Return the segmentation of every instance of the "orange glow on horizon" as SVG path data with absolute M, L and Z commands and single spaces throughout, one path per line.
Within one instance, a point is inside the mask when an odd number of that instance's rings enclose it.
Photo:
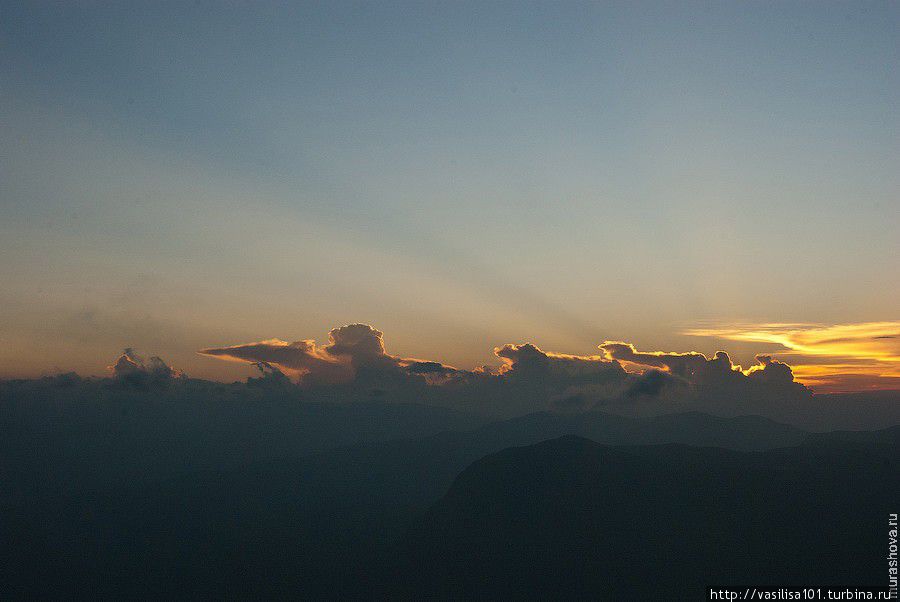
M 831 325 L 796 323 L 743 324 L 710 328 L 696 328 L 683 331 L 686 335 L 747 342 L 779 344 L 784 350 L 776 353 L 790 365 L 797 380 L 819 391 L 847 391 L 865 389 L 895 389 L 900 387 L 900 320 Z

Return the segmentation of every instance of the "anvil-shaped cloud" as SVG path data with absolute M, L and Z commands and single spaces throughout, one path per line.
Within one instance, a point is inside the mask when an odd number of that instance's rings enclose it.
M 291 343 L 276 339 L 226 347 L 202 349 L 200 354 L 269 365 L 298 376 L 302 384 L 315 385 L 344 383 L 354 379 L 359 372 L 378 372 L 389 374 L 445 375 L 455 372 L 453 368 L 434 362 L 403 358 L 387 354 L 383 342 L 383 333 L 366 324 L 352 324 L 330 330 L 328 344 L 319 347 L 314 340 L 302 340 Z

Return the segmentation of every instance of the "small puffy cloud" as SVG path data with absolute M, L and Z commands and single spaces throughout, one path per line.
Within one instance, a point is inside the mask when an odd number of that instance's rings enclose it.
M 329 343 L 324 349 L 330 356 L 347 356 L 357 363 L 377 362 L 386 355 L 382 332 L 368 325 L 357 323 L 334 329 L 329 333 Z
M 133 348 L 126 348 L 113 365 L 108 367 L 111 371 L 113 379 L 123 385 L 139 388 L 156 385 L 164 385 L 173 379 L 184 377 L 183 373 L 170 367 L 159 356 L 152 356 L 146 361 L 136 353 Z
M 143 372 L 144 370 L 142 363 L 138 363 L 132 348 L 126 348 L 113 365 L 109 367 L 115 378 L 126 378 L 134 374 Z
M 273 388 L 278 388 L 290 385 L 290 379 L 279 369 L 275 366 L 263 361 L 258 361 L 253 364 L 260 373 L 260 377 L 248 377 L 247 384 L 251 386 Z

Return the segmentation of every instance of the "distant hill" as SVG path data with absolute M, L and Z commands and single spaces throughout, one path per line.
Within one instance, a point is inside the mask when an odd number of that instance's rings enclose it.
M 726 417 L 749 415 L 763 416 L 777 422 L 794 426 L 809 431 L 829 432 L 836 430 L 875 430 L 900 425 L 900 390 L 876 390 L 850 393 L 802 395 L 795 397 L 768 397 L 742 398 L 713 393 L 683 402 L 655 399 L 641 399 L 606 403 L 595 408 L 608 413 L 625 416 L 656 416 L 676 413 L 697 412 Z
M 872 435 L 819 435 L 801 446 L 750 453 L 675 445 L 635 447 L 607 447 L 583 438 L 569 436 L 529 446 L 507 449 L 481 459 L 466 469 L 405 539 L 398 573 L 407 579 L 392 579 L 388 587 L 394 594 L 447 597 L 580 597 L 617 599 L 700 599 L 707 584 L 761 584 L 872 585 L 886 587 L 887 512 L 895 512 L 900 498 L 900 427 Z
M 102 455 L 82 424 L 65 433 L 69 447 L 48 450 L 28 446 L 36 439 L 12 438 L 2 444 L 15 453 L 2 459 L 4 488 L 0 492 L 5 521 L 0 526 L 4 567 L 18 567 L 10 583 L 18 583 L 21 591 L 52 596 L 74 589 L 118 595 L 171 595 L 182 590 L 217 594 L 236 593 L 277 595 L 296 588 L 322 595 L 359 593 L 353 588 L 374 578 L 370 571 L 423 512 L 446 493 L 459 473 L 481 457 L 512 446 L 527 445 L 568 434 L 581 434 L 611 444 L 688 443 L 746 449 L 765 449 L 801 444 L 809 434 L 759 417 L 719 418 L 696 413 L 639 419 L 595 413 L 568 416 L 540 413 L 492 424 L 470 431 L 448 431 L 426 437 L 363 443 L 306 455 L 267 459 L 263 453 L 286 448 L 286 441 L 231 459 L 246 434 L 234 440 L 202 433 L 185 449 L 174 439 L 159 439 L 148 450 L 141 446 L 160 425 L 134 438 L 106 439 L 109 455 Z M 265 445 L 265 427 L 286 438 L 292 421 L 280 426 L 269 421 L 258 424 L 255 445 Z M 114 427 L 116 433 L 128 433 L 139 424 L 127 417 L 125 424 Z M 384 420 L 384 408 L 363 408 L 373 419 Z M 302 438 L 317 422 L 296 431 Z M 200 459 L 183 456 L 189 452 L 202 454 Z M 351 416 L 347 407 L 336 416 Z
M 242 385 L 234 399 L 229 385 L 211 389 L 204 387 L 189 396 L 181 389 L 173 399 L 171 391 L 138 392 L 110 390 L 97 386 L 91 392 L 38 389 L 34 394 L 9 393 L 0 399 L 0 478 L 6 470 L 38 475 L 49 483 L 71 482 L 72 487 L 84 489 L 113 487 L 123 482 L 152 482 L 186 472 L 234 470 L 250 464 L 301 458 L 331 448 L 401 438 L 416 438 L 452 430 L 469 430 L 485 424 L 485 419 L 442 407 L 371 401 L 350 404 L 307 402 L 297 398 L 296 387 L 281 391 L 261 391 L 258 398 L 245 398 L 247 388 Z
M 727 418 L 696 412 L 663 415 L 644 418 L 625 417 L 601 412 L 589 412 L 578 414 L 562 414 L 542 412 L 487 425 L 476 431 L 475 438 L 493 442 L 507 442 L 511 447 L 567 435 L 577 435 L 610 445 L 634 445 L 664 443 L 681 443 L 697 446 L 713 446 L 739 450 L 758 450 L 795 445 L 804 441 L 808 435 L 806 431 L 759 416 L 743 416 Z
M 772 416 L 777 420 L 798 425 L 808 430 L 822 431 L 845 430 L 871 430 L 900 425 L 900 390 L 878 390 L 850 393 L 816 394 L 802 407 L 802 411 L 794 415 L 787 413 L 782 417 Z
M 894 445 L 892 431 L 813 434 L 757 416 L 723 418 L 695 412 L 638 418 L 595 412 L 568 414 L 542 412 L 486 424 L 484 418 L 436 407 L 375 401 L 350 404 L 306 402 L 294 387 L 261 388 L 188 382 L 180 388 L 134 391 L 81 382 L 78 386 L 24 384 L 5 387 L 0 413 L 0 597 L 64 597 L 77 593 L 114 597 L 171 597 L 186 592 L 201 596 L 288 596 L 300 591 L 315 597 L 365 596 L 374 587 L 387 587 L 385 594 L 399 593 L 392 584 L 408 581 L 405 568 L 389 562 L 399 553 L 395 546 L 429 508 L 450 491 L 456 477 L 471 464 L 500 451 L 573 435 L 638 454 L 646 445 L 679 444 L 705 447 L 702 458 L 778 458 L 775 448 L 810 450 L 837 445 L 844 460 L 854 454 L 867 458 L 873 446 Z M 632 490 L 646 477 L 670 488 L 699 477 L 669 469 L 666 457 L 646 460 L 659 468 L 633 476 Z M 780 481 L 750 470 L 748 487 L 760 492 Z M 430 580 L 408 594 L 415 595 L 435 586 Z M 744 465 L 730 476 L 744 479 Z

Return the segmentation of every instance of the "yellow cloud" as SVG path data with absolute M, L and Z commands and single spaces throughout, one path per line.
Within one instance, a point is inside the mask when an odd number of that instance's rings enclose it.
M 900 320 L 831 325 L 796 323 L 739 324 L 712 328 L 696 328 L 683 331 L 687 335 L 719 338 L 728 340 L 777 344 L 785 348 L 781 355 L 791 356 L 790 363 L 797 380 L 821 390 L 837 390 L 858 389 L 861 382 L 867 382 L 866 388 L 895 388 L 900 377 Z

